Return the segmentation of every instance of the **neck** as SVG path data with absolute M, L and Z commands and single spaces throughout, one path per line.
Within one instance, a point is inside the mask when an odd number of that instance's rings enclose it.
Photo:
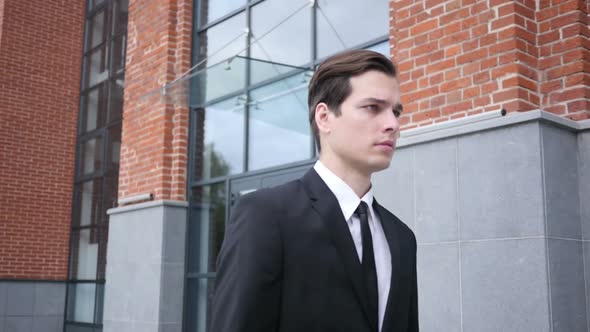
M 371 174 L 367 172 L 363 172 L 345 163 L 340 159 L 331 157 L 327 155 L 322 154 L 319 159 L 327 168 L 340 178 L 348 185 L 350 186 L 359 198 L 362 198 L 369 190 L 371 186 L 370 178 Z

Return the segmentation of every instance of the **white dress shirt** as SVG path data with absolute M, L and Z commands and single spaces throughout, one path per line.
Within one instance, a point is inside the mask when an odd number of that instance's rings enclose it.
M 345 221 L 349 228 L 360 261 L 362 261 L 362 242 L 360 220 L 354 213 L 362 199 L 368 206 L 368 219 L 371 232 L 378 284 L 378 320 L 379 331 L 381 331 L 390 288 L 391 270 L 391 257 L 389 247 L 379 217 L 375 212 L 372 205 L 373 201 L 373 195 L 371 189 L 361 198 L 358 197 L 351 187 L 318 160 L 314 165 L 314 169 L 336 197 L 342 211 Z

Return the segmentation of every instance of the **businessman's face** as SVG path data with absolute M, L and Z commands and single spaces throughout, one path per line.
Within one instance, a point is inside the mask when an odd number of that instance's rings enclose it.
M 368 174 L 388 168 L 394 152 L 399 134 L 398 110 L 401 110 L 399 90 L 399 84 L 397 79 L 378 71 L 370 71 L 349 79 L 352 90 L 350 95 L 343 102 L 340 107 L 341 115 L 337 116 L 332 113 L 328 122 L 329 132 L 322 139 L 326 139 L 332 153 L 343 163 L 349 167 Z

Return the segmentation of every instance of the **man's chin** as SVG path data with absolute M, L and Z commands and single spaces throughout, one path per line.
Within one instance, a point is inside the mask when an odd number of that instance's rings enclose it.
M 386 169 L 390 167 L 391 162 L 391 158 L 383 158 L 383 157 L 376 160 L 374 160 L 370 165 L 372 173 L 381 171 Z

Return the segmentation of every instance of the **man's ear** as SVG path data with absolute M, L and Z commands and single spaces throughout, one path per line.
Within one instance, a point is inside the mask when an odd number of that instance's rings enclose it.
M 326 103 L 321 102 L 316 105 L 315 112 L 315 121 L 318 128 L 319 133 L 327 134 L 331 131 L 330 124 L 330 117 L 331 113 Z

